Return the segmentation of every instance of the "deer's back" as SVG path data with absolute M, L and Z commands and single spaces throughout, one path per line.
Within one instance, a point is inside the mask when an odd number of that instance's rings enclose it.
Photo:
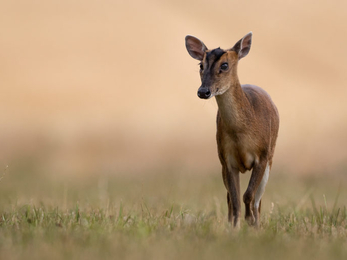
M 279 116 L 277 108 L 273 102 L 269 94 L 263 89 L 257 86 L 253 85 L 242 85 L 242 89 L 251 105 L 255 118 L 253 121 L 257 124 L 255 126 L 263 130 L 260 132 L 266 135 L 271 135 L 271 137 L 276 139 L 279 127 Z
M 268 154 L 269 159 L 271 159 L 273 155 L 279 128 L 279 114 L 277 108 L 273 102 L 269 94 L 263 89 L 257 86 L 253 85 L 242 85 L 242 88 L 253 109 L 254 114 L 255 116 L 254 125 L 257 135 L 265 141 L 265 145 L 269 147 Z

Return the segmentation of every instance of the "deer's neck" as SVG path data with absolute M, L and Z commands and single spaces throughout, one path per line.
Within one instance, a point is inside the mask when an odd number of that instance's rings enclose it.
M 251 110 L 252 112 L 250 103 L 241 87 L 241 86 L 238 80 L 235 81 L 226 92 L 221 95 L 216 96 L 216 100 L 218 105 L 219 111 L 220 116 L 224 124 L 234 131 L 241 130 L 247 123 L 252 115 Z

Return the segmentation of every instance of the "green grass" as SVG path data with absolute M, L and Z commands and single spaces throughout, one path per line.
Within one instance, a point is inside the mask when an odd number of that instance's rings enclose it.
M 263 207 L 260 229 L 249 227 L 243 220 L 240 230 L 235 230 L 227 223 L 226 194 L 219 173 L 200 176 L 196 174 L 166 172 L 166 174 L 106 176 L 67 180 L 30 174 L 27 178 L 22 174 L 8 173 L 0 182 L 0 259 L 190 259 L 347 259 L 347 196 L 345 187 L 346 179 L 338 176 L 334 178 L 321 176 L 290 178 L 284 174 L 272 175 L 263 200 Z M 243 176 L 243 190 L 249 177 Z

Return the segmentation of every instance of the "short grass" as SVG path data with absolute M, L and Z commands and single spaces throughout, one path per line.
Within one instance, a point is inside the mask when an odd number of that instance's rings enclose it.
M 202 175 L 185 172 L 167 171 L 162 173 L 133 175 L 96 176 L 80 179 L 61 179 L 36 175 L 10 172 L 0 181 L 0 259 L 245 259 L 347 259 L 347 206 L 346 178 L 341 175 L 305 177 L 289 177 L 283 173 L 271 176 L 263 201 L 263 207 L 260 229 L 255 229 L 242 222 L 240 230 L 234 230 L 227 222 L 226 195 L 219 172 Z M 243 191 L 249 175 L 242 176 Z

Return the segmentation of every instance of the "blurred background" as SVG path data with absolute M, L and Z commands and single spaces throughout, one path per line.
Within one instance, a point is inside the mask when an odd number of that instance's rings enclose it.
M 91 0 L 27 1 L 0 1 L 0 162 L 2 167 L 9 166 L 9 175 L 31 178 L 34 174 L 83 180 L 93 176 L 143 176 L 153 173 L 169 175 L 179 172 L 186 174 L 211 174 L 221 176 L 215 138 L 215 120 L 217 108 L 215 100 L 200 100 L 196 93 L 200 85 L 198 62 L 190 57 L 185 48 L 184 37 L 188 34 L 198 37 L 210 48 L 230 48 L 249 31 L 253 31 L 253 44 L 250 54 L 238 64 L 240 82 L 259 85 L 271 95 L 279 110 L 281 122 L 272 175 L 307 175 L 322 174 L 334 176 L 345 176 L 347 153 L 347 101 L 346 73 L 347 57 L 346 45 L 347 39 L 347 2 L 343 1 L 214 1 L 161 1 L 157 0 L 135 1 L 95 1 Z

